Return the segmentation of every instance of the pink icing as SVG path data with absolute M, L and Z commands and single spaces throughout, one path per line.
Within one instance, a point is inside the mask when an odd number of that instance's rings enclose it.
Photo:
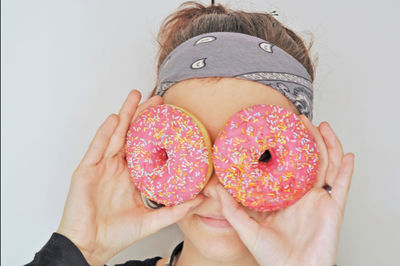
M 216 174 L 230 194 L 240 203 L 258 211 L 273 211 L 291 205 L 301 198 L 313 185 L 316 179 L 319 161 L 317 146 L 311 134 L 296 115 L 286 109 L 273 105 L 259 104 L 246 108 L 235 114 L 228 120 L 216 139 L 213 148 L 213 158 Z M 271 154 L 271 159 L 267 162 L 257 161 L 267 148 Z
M 169 206 L 178 204 L 191 199 L 195 198 L 204 186 L 209 164 L 208 158 L 209 154 L 206 143 L 195 120 L 182 111 L 170 105 L 163 104 L 150 107 L 144 110 L 135 120 L 128 130 L 126 145 L 126 157 L 130 174 L 138 189 L 151 200 Z

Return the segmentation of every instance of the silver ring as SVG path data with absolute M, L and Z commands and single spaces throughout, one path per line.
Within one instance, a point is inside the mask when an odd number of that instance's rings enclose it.
M 329 194 L 331 194 L 332 188 L 329 184 L 325 184 L 322 188 L 326 190 Z

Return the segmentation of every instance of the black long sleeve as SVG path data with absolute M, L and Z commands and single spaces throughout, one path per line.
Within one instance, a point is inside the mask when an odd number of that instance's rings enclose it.
M 61 234 L 54 232 L 48 242 L 44 245 L 40 251 L 35 254 L 33 261 L 32 261 L 24 266 L 90 266 L 81 252 L 70 239 Z M 149 258 L 143 261 L 137 260 L 132 260 L 128 261 L 123 264 L 117 264 L 117 266 L 155 266 L 157 262 L 162 257 L 156 256 L 158 257 Z
M 90 266 L 79 249 L 75 246 L 73 242 L 66 237 L 61 234 L 54 232 L 48 242 L 44 245 L 40 251 L 35 254 L 33 261 L 25 265 L 34 266 L 38 265 L 43 266 L 65 266 L 69 265 L 84 266 Z

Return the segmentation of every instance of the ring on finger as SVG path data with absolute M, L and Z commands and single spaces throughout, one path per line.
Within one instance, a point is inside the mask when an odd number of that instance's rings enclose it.
M 329 194 L 331 194 L 332 188 L 329 184 L 326 183 L 322 188 L 326 190 Z

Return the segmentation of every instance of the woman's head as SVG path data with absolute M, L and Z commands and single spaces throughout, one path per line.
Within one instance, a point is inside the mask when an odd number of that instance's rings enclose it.
M 251 35 L 265 40 L 279 47 L 291 55 L 305 67 L 313 82 L 315 73 L 313 63 L 308 54 L 313 42 L 311 40 L 308 49 L 302 39 L 293 31 L 286 27 L 272 15 L 266 12 L 247 12 L 240 10 L 233 10 L 228 8 L 221 4 L 208 6 L 192 1 L 188 1 L 181 4 L 177 11 L 171 14 L 165 18 L 160 28 L 157 38 L 159 48 L 156 59 L 157 61 L 157 80 L 161 65 L 165 58 L 180 44 L 193 37 L 204 33 L 213 32 L 236 32 Z M 149 97 L 155 95 L 157 83 Z
M 185 41 L 195 36 L 205 33 L 222 31 L 237 32 L 255 36 L 265 40 L 279 47 L 297 59 L 305 68 L 314 81 L 314 68 L 309 57 L 309 51 L 302 40 L 292 31 L 284 26 L 270 14 L 230 10 L 219 4 L 207 7 L 195 2 L 187 2 L 182 4 L 179 10 L 168 16 L 161 27 L 158 37 L 160 48 L 158 55 L 157 73 L 159 72 L 161 64 L 171 51 Z M 226 77 L 211 77 L 209 78 L 196 78 L 180 81 L 169 87 L 162 97 L 165 103 L 174 104 L 187 110 L 196 116 L 205 125 L 213 144 L 218 133 L 229 118 L 235 113 L 244 108 L 257 104 L 272 104 L 280 106 L 298 114 L 299 112 L 293 103 L 278 91 L 270 87 L 257 82 Z M 216 192 L 218 179 L 214 171 L 212 176 L 201 193 L 205 196 L 203 202 L 178 223 L 185 236 L 185 247 L 192 247 L 193 256 L 201 256 L 212 260 L 229 261 L 237 261 L 250 256 L 247 250 L 232 227 L 222 228 L 209 226 L 201 221 L 200 216 L 215 215 L 222 215 L 221 205 Z M 250 216 L 257 220 L 264 220 L 269 213 L 259 213 L 243 207 Z M 155 87 L 150 96 L 155 95 Z

